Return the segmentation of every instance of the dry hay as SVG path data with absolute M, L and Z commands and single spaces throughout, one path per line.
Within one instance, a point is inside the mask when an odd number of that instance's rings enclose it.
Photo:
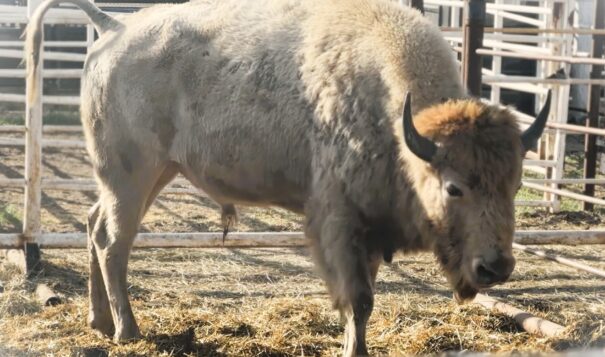
M 35 355 L 45 353 L 86 356 L 111 354 L 120 356 L 185 355 L 210 356 L 270 356 L 333 355 L 338 353 L 343 330 L 336 313 L 332 311 L 321 280 L 317 278 L 304 249 L 182 249 L 164 250 L 136 250 L 131 258 L 129 291 L 135 313 L 146 338 L 138 342 L 118 345 L 93 333 L 86 325 L 87 308 L 86 293 L 86 252 L 82 250 L 50 251 L 45 252 L 45 271 L 30 283 L 24 283 L 10 265 L 3 264 L 0 275 L 5 291 L 0 296 L 0 344 L 12 354 Z M 520 253 L 518 266 L 510 282 L 489 292 L 537 315 L 569 327 L 565 335 L 558 339 L 541 338 L 522 332 L 510 318 L 473 306 L 458 306 L 450 299 L 451 293 L 445 286 L 441 273 L 430 255 L 402 256 L 380 270 L 375 311 L 369 324 L 368 337 L 370 351 L 377 354 L 425 354 L 454 350 L 501 352 L 506 351 L 549 351 L 588 346 L 605 346 L 605 293 L 602 280 Z M 32 285 L 36 282 L 48 283 L 65 298 L 66 304 L 42 309 L 35 301 Z M 558 247 L 578 259 L 603 267 L 603 254 L 600 246 Z
M 44 251 L 44 272 L 28 283 L 18 276 L 17 270 L 0 259 L 0 319 L 0 356 L 36 355 L 75 356 L 175 356 L 186 355 L 209 356 L 277 356 L 332 355 L 339 353 L 343 329 L 331 307 L 322 282 L 316 275 L 304 249 L 166 249 L 134 251 L 130 264 L 129 291 L 135 313 L 145 338 L 135 343 L 116 345 L 106 338 L 95 335 L 86 325 L 88 304 L 86 299 L 87 257 L 85 250 Z M 519 260 L 511 281 L 488 292 L 536 315 L 568 327 L 566 334 L 558 339 L 540 338 L 520 331 L 510 318 L 473 306 L 458 306 L 452 300 L 441 273 L 430 255 L 402 256 L 380 270 L 376 306 L 369 325 L 368 340 L 370 351 L 376 354 L 402 355 L 460 350 L 501 352 L 520 351 L 548 351 L 590 346 L 605 346 L 605 292 L 603 280 L 523 253 L 517 253 Z M 142 231 L 164 232 L 221 231 L 218 207 L 209 200 L 192 196 L 162 195 L 145 218 Z M 42 221 L 45 232 L 83 232 L 86 213 L 97 197 L 93 192 L 44 191 Z M 522 229 L 580 229 L 604 226 L 603 210 L 592 214 L 563 212 L 553 215 L 540 210 L 518 214 L 518 227 Z M 91 170 L 84 149 L 45 149 L 43 177 L 88 178 Z M 281 210 L 244 209 L 239 231 L 289 231 L 301 229 L 300 218 Z M 22 192 L 16 189 L 3 189 L 0 193 L 0 232 L 20 232 Z M 601 246 L 551 247 L 571 258 L 605 269 L 605 251 Z M 23 150 L 19 148 L 0 148 L 0 176 L 17 178 L 23 175 Z M 33 293 L 37 282 L 47 283 L 64 298 L 64 305 L 41 308 Z

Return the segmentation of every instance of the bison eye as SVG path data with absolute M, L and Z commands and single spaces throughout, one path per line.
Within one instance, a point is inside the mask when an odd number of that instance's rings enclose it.
M 463 192 L 457 187 L 453 184 L 451 183 L 447 183 L 446 186 L 446 190 L 450 196 L 457 197 L 461 197 L 463 196 Z

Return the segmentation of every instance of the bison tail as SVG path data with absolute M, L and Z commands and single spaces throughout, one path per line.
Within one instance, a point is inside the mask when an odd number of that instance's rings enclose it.
M 25 51 L 25 57 L 27 77 L 26 79 L 28 90 L 27 100 L 31 105 L 36 99 L 36 88 L 38 81 L 38 66 L 40 66 L 40 55 L 43 38 L 43 18 L 48 9 L 54 5 L 60 3 L 70 3 L 75 5 L 85 12 L 99 33 L 103 33 L 111 29 L 115 29 L 121 26 L 120 22 L 103 12 L 92 3 L 87 0 L 46 0 L 38 6 L 30 19 L 26 30 L 24 34 L 26 36 Z

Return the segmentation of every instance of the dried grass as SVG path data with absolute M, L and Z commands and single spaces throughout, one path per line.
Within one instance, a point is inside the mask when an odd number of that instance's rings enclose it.
M 304 250 L 294 249 L 189 249 L 134 251 L 130 262 L 129 291 L 135 314 L 145 337 L 138 342 L 118 345 L 92 332 L 85 324 L 88 311 L 86 292 L 88 258 L 84 250 L 44 251 L 44 272 L 29 282 L 22 280 L 15 267 L 0 261 L 0 331 L 0 356 L 287 356 L 338 355 L 343 330 L 336 313 L 332 310 L 322 282 L 315 274 Z M 380 270 L 375 307 L 368 329 L 368 342 L 371 353 L 389 355 L 433 354 L 451 350 L 503 352 L 528 351 L 549 351 L 588 347 L 605 346 L 605 288 L 602 280 L 519 252 L 517 268 L 507 284 L 493 289 L 488 293 L 539 316 L 568 327 L 566 334 L 558 339 L 540 338 L 519 330 L 512 319 L 474 306 L 457 306 L 450 298 L 451 294 L 431 255 L 402 256 Z M 189 196 L 162 195 L 145 218 L 142 230 L 152 232 L 220 231 L 220 221 L 216 205 L 205 199 Z M 93 193 L 46 191 L 43 200 L 43 228 L 49 232 L 83 231 L 86 212 L 96 198 Z M 518 214 L 520 229 L 591 228 L 604 225 L 605 210 L 590 214 L 563 212 L 555 215 L 538 210 Z M 91 170 L 83 149 L 45 149 L 44 177 L 88 178 Z M 244 231 L 300 230 L 300 218 L 282 210 L 244 209 L 238 229 Z M 567 256 L 605 269 L 605 250 L 600 246 L 551 247 Z M 20 232 L 19 210 L 22 204 L 22 191 L 7 188 L 0 193 L 2 205 L 16 207 L 17 211 L 0 222 L 0 232 Z M 60 294 L 65 303 L 59 306 L 40 308 L 32 289 L 38 281 L 47 284 Z M 23 148 L 4 148 L 0 149 L 5 177 L 22 173 Z
M 343 330 L 336 313 L 332 311 L 321 280 L 314 274 L 304 249 L 160 250 L 134 251 L 132 258 L 129 289 L 135 313 L 146 338 L 138 342 L 119 345 L 92 332 L 85 324 L 87 311 L 85 269 L 86 251 L 47 251 L 45 272 L 35 279 L 52 285 L 66 300 L 66 304 L 42 309 L 37 306 L 31 289 L 16 274 L 15 268 L 4 264 L 0 271 L 5 291 L 1 295 L 0 344 L 15 354 L 33 355 L 42 354 L 94 356 L 112 355 L 124 356 L 314 356 L 338 354 Z M 527 334 L 518 328 L 512 319 L 472 305 L 457 306 L 450 298 L 451 294 L 430 255 L 404 256 L 380 270 L 375 310 L 368 329 L 369 348 L 374 354 L 397 355 L 432 354 L 451 350 L 498 352 L 529 351 L 552 351 L 583 347 L 605 346 L 605 293 L 602 280 L 520 253 L 518 267 L 509 283 L 490 292 L 537 315 L 568 326 L 567 334 L 557 339 L 543 338 Z M 578 258 L 593 259 L 592 264 L 604 267 L 600 246 L 557 247 Z

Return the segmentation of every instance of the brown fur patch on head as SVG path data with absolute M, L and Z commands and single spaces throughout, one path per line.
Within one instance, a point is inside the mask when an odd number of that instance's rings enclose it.
M 462 100 L 453 100 L 427 108 L 416 115 L 414 119 L 416 127 L 420 134 L 442 145 L 443 150 L 433 163 L 438 166 L 444 165 L 452 167 L 461 174 L 465 174 L 469 186 L 482 186 L 486 184 L 496 187 L 503 181 L 507 181 L 510 176 L 516 176 L 520 166 L 522 154 L 521 150 L 520 131 L 515 117 L 509 110 L 486 104 L 474 99 L 464 99 Z
M 485 117 L 487 106 L 477 100 L 466 100 L 452 100 L 428 108 L 422 111 L 415 116 L 415 126 L 421 135 L 437 140 L 454 135 L 461 132 L 467 132 L 472 131 L 478 121 Z

